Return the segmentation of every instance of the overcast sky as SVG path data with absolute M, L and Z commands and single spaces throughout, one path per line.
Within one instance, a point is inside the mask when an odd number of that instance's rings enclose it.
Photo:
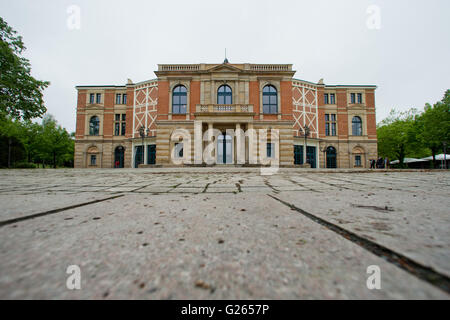
M 45 92 L 45 101 L 49 112 L 69 131 L 75 130 L 76 96 L 75 85 L 111 84 L 124 85 L 128 77 L 136 82 L 152 79 L 158 63 L 219 63 L 223 61 L 226 46 L 230 63 L 292 63 L 296 72 L 295 78 L 316 82 L 323 77 L 326 84 L 374 84 L 378 86 L 376 94 L 377 122 L 387 116 L 391 108 L 406 110 L 412 107 L 422 108 L 426 102 L 434 102 L 441 99 L 446 89 L 450 89 L 450 0 L 341 0 L 289 0 L 185 1 L 93 0 L 78 1 L 52 0 L 0 0 L 0 16 L 22 36 L 27 49 L 24 56 L 31 60 L 34 77 L 52 82 Z M 67 22 L 71 16 L 67 11 L 72 4 L 81 9 L 79 29 L 69 28 Z M 377 20 L 377 7 L 380 14 Z

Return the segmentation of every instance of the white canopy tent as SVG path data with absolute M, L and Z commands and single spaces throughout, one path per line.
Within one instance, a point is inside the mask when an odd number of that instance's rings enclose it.
M 403 163 L 408 164 L 406 163 L 422 162 L 426 162 L 427 160 L 422 159 L 410 158 L 404 158 Z M 394 160 L 396 161 L 391 161 L 390 164 L 398 164 L 399 162 L 399 160 Z
M 407 164 L 409 163 L 426 162 L 434 160 L 432 156 L 429 157 L 423 158 L 422 159 L 410 158 L 404 158 L 404 159 L 403 163 Z M 445 161 L 450 161 L 450 154 L 440 154 L 435 156 L 436 161 L 442 161 L 447 160 Z M 399 160 L 395 160 L 390 162 L 391 165 L 399 164 Z
M 435 158 L 438 162 L 439 161 L 450 160 L 450 154 L 445 154 L 447 155 L 441 154 L 438 155 L 436 155 Z M 433 157 L 431 156 L 429 157 L 421 159 L 427 161 L 432 161 L 433 159 Z

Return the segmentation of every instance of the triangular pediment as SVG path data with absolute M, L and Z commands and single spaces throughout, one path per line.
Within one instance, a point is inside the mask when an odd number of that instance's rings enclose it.
M 242 69 L 240 69 L 234 66 L 227 64 L 220 64 L 222 65 L 218 65 L 208 70 L 210 72 L 230 72 L 234 73 L 238 72 L 242 72 Z

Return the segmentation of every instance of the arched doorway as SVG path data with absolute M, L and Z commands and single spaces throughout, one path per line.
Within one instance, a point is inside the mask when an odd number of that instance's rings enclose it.
M 218 138 L 217 151 L 217 163 L 220 164 L 228 164 L 232 163 L 232 137 L 229 135 L 225 134 L 221 134 Z
M 326 149 L 326 158 L 327 168 L 337 168 L 337 161 L 336 150 L 334 147 L 330 146 Z
M 114 159 L 114 168 L 124 168 L 124 148 L 123 146 L 119 146 L 115 148 Z

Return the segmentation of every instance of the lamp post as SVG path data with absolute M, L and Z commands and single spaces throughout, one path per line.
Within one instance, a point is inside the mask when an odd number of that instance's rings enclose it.
M 306 125 L 302 128 L 303 130 L 303 135 L 305 139 L 305 144 L 304 157 L 303 161 L 305 165 L 307 162 L 307 137 L 309 136 L 310 132 L 310 128 Z
M 139 129 L 139 135 L 141 136 L 142 140 L 142 156 L 141 161 L 142 159 L 142 164 L 144 164 L 144 139 L 149 133 L 149 128 L 145 129 L 144 126 L 141 126 Z

